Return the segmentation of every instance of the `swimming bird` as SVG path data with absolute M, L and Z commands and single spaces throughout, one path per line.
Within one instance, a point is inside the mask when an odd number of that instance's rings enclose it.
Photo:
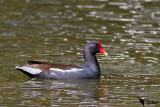
M 17 70 L 19 70 L 28 76 L 32 78 L 37 78 L 54 79 L 74 79 L 96 79 L 100 78 L 100 67 L 96 57 L 96 53 L 102 53 L 106 55 L 108 55 L 106 51 L 104 49 L 99 41 L 91 41 L 86 44 L 84 48 L 84 54 L 83 52 L 84 58 L 84 63 L 83 65 L 78 67 L 69 65 L 53 64 L 41 62 L 35 61 L 28 61 L 28 64 L 24 66 L 20 67 L 16 67 Z

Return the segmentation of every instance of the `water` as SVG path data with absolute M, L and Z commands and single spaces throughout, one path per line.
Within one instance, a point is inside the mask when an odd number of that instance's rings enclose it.
M 52 0 L 1 0 L 0 3 L 0 74 L 1 86 L 0 90 L 1 94 L 0 99 L 0 105 L 5 107 L 8 106 L 31 106 L 35 107 L 40 106 L 64 106 L 68 105 L 73 106 L 100 106 L 104 107 L 109 106 L 131 106 L 138 107 L 143 105 L 139 101 L 139 97 L 147 100 L 160 102 L 160 81 L 160 18 L 159 0 L 98 0 Z M 97 57 L 101 66 L 101 79 L 97 80 L 77 80 L 59 81 L 35 79 L 32 80 L 20 72 L 15 70 L 15 66 L 23 66 L 27 60 L 35 60 L 63 64 L 83 65 L 83 48 L 87 41 L 98 40 L 109 54 L 108 58 L 101 54 L 98 54 Z M 156 104 L 145 104 L 148 106 L 159 106 L 160 103 Z

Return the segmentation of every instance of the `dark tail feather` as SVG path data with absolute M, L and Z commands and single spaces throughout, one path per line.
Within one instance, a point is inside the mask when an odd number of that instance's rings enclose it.
M 27 61 L 28 64 L 47 64 L 42 62 L 36 61 Z

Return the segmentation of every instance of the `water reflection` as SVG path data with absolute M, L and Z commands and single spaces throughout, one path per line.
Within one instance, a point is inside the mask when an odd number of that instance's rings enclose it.
M 68 80 L 66 81 L 62 80 L 58 81 L 44 80 L 31 80 L 33 81 L 29 81 L 21 85 L 20 88 L 24 92 L 19 96 L 23 96 L 22 99 L 25 99 L 21 102 L 28 105 L 29 103 L 26 102 L 26 100 L 32 99 L 32 103 L 33 102 L 37 102 L 43 100 L 51 100 L 48 102 L 52 102 L 50 106 L 53 106 L 58 104 L 62 105 L 65 103 L 80 104 L 85 104 L 89 105 L 94 103 L 94 105 L 97 105 L 97 101 L 99 100 L 100 91 L 99 90 L 100 85 L 99 80 Z M 33 101 L 34 98 L 35 101 Z M 25 102 L 27 103 L 24 103 Z

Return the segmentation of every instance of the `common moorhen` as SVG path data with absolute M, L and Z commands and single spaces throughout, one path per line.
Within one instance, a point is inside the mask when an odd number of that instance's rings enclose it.
M 106 55 L 108 55 L 106 51 L 104 50 L 99 41 L 91 41 L 86 44 L 84 50 L 84 61 L 85 61 L 84 65 L 83 65 L 79 67 L 75 67 L 68 65 L 52 64 L 35 61 L 28 61 L 28 64 L 25 66 L 19 67 L 17 67 L 15 68 L 21 71 L 25 74 L 32 78 L 38 78 L 55 79 L 96 79 L 100 78 L 100 69 L 99 64 L 95 55 L 95 54 L 100 52 Z

